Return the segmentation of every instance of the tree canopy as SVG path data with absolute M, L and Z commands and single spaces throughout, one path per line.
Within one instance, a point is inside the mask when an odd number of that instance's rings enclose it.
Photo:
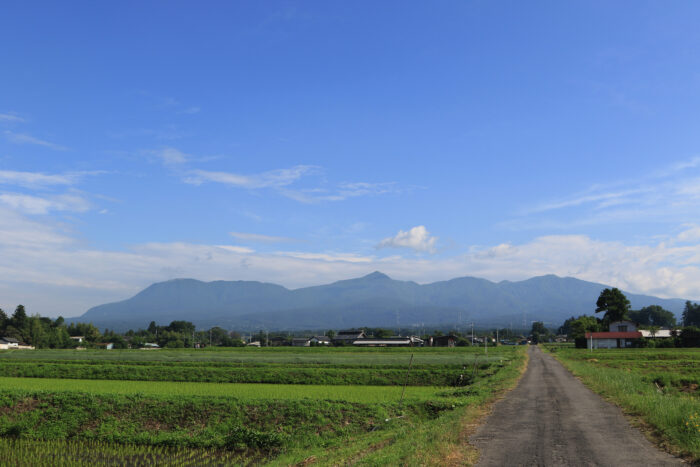
M 609 323 L 625 319 L 630 309 L 630 303 L 626 296 L 617 288 L 610 289 L 606 288 L 601 293 L 596 303 L 596 313 L 605 312 L 603 320 L 605 323 Z
M 676 325 L 676 318 L 673 313 L 657 305 L 651 305 L 638 310 L 633 310 L 628 313 L 628 318 L 641 325 L 648 326 L 654 326 L 670 328 Z
M 700 304 L 694 303 L 689 302 L 691 301 L 686 301 L 685 308 L 682 315 L 683 321 L 684 326 L 700 326 Z
M 544 326 L 544 322 L 536 321 L 532 323 L 531 334 L 533 342 L 536 343 L 542 342 L 546 338 L 547 338 L 550 333 L 548 329 Z

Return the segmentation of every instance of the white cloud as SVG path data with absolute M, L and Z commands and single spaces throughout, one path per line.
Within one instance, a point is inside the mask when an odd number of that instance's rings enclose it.
M 316 166 L 300 165 L 291 168 L 274 170 L 258 174 L 246 175 L 228 172 L 224 172 L 197 170 L 192 171 L 184 182 L 197 185 L 207 182 L 221 183 L 226 185 L 249 189 L 272 188 L 278 188 L 287 186 L 295 182 L 316 170 Z
M 90 209 L 90 204 L 87 200 L 80 196 L 75 194 L 64 194 L 46 197 L 42 197 L 17 193 L 4 193 L 0 195 L 0 202 L 13 209 L 30 214 L 46 214 L 52 211 L 84 212 Z
M 228 251 L 235 253 L 243 254 L 254 253 L 254 250 L 246 247 L 230 245 L 216 245 L 216 247 Z
M 337 188 L 331 190 L 323 188 L 300 189 L 294 190 L 288 189 L 280 190 L 283 195 L 300 202 L 307 203 L 311 203 L 329 201 L 342 201 L 351 198 L 365 196 L 380 195 L 390 193 L 400 193 L 401 191 L 394 182 L 375 183 L 361 182 L 346 182 L 338 185 Z
M 0 170 L 0 184 L 6 184 L 17 185 L 27 187 L 39 187 L 55 185 L 71 185 L 75 183 L 78 176 L 77 174 L 46 174 L 38 172 L 8 171 L 6 170 Z
M 555 228 L 564 228 L 585 225 L 659 221 L 680 224 L 697 213 L 700 207 L 700 157 L 694 157 L 687 160 L 675 163 L 636 179 L 628 180 L 615 180 L 605 184 L 597 184 L 582 192 L 541 203 L 535 206 L 522 210 L 519 216 L 501 224 L 517 228 L 542 228 L 549 225 Z
M 25 122 L 25 120 L 17 115 L 5 113 L 0 113 L 0 121 L 10 122 L 21 123 Z
M 529 210 L 528 213 L 536 213 L 589 204 L 596 204 L 598 208 L 622 204 L 633 201 L 637 195 L 650 191 L 646 189 L 632 189 L 615 192 L 608 192 L 578 195 L 565 200 L 562 200 L 546 203 Z
M 246 174 L 235 172 L 196 169 L 178 171 L 177 174 L 183 177 L 181 181 L 193 185 L 201 185 L 205 183 L 216 183 L 249 190 L 270 189 L 282 195 L 299 202 L 308 203 L 341 201 L 351 198 L 392 193 L 399 193 L 403 191 L 393 182 L 343 182 L 333 186 L 328 186 L 324 183 L 319 186 L 308 187 L 300 186 L 303 180 L 310 177 L 322 175 L 322 167 L 310 165 L 298 165 L 288 168 L 272 170 L 260 173 Z M 189 162 L 211 160 L 211 157 L 195 158 L 172 147 L 168 147 L 157 151 L 148 151 L 149 154 L 154 154 L 162 160 L 165 165 L 174 168 Z
M 40 139 L 27 134 L 16 133 L 8 131 L 5 131 L 4 133 L 7 139 L 11 142 L 17 144 L 30 144 L 37 145 L 49 148 L 54 150 L 61 151 L 65 151 L 69 149 L 64 146 Z
M 437 237 L 431 236 L 425 227 L 421 225 L 412 228 L 407 231 L 400 230 L 395 236 L 383 239 L 377 246 L 379 248 L 407 248 L 412 249 L 418 252 L 424 252 L 435 253 L 435 244 L 437 241 Z
M 295 242 L 296 240 L 292 238 L 279 236 L 274 236 L 252 233 L 234 232 L 230 232 L 231 236 L 240 240 L 261 243 L 278 243 Z
M 318 260 L 326 262 L 336 262 L 359 263 L 370 263 L 376 261 L 377 258 L 347 253 L 321 253 L 299 252 L 276 252 L 277 255 L 284 256 L 306 260 Z
M 0 206 L 0 238 L 0 247 L 11 248 L 26 248 L 31 249 L 35 248 L 46 249 L 62 248 L 75 242 L 70 236 L 60 232 L 58 228 L 48 224 L 28 219 L 20 214 L 4 207 Z
M 77 184 L 81 179 L 87 176 L 91 176 L 100 175 L 106 173 L 105 171 L 84 171 L 68 172 L 60 174 L 48 174 L 40 172 L 12 171 L 8 170 L 0 170 L 0 184 L 20 186 L 27 188 L 45 188 L 51 186 L 61 186 L 59 185 L 69 186 Z
M 673 172 L 682 171 L 688 169 L 700 167 L 700 156 L 696 156 L 687 160 L 679 162 L 674 164 L 670 167 L 669 172 Z
M 155 152 L 155 155 L 161 159 L 165 165 L 176 165 L 183 164 L 189 161 L 190 156 L 174 148 L 167 147 Z
M 700 226 L 695 225 L 689 228 L 688 228 L 680 233 L 676 238 L 679 242 L 700 242 Z

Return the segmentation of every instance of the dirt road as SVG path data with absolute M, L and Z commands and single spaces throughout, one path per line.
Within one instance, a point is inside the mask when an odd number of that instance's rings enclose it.
M 637 430 L 631 427 L 618 408 L 608 403 L 588 389 L 552 357 L 534 346 L 529 349 L 530 357 L 529 366 L 517 387 L 495 405 L 493 413 L 469 440 L 482 452 L 478 466 L 577 466 L 581 465 L 610 466 L 660 466 L 683 465 L 681 461 L 657 449 Z

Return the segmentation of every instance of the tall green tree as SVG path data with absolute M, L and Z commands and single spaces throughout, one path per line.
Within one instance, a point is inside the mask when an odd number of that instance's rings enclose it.
M 2 308 L 0 308 L 0 333 L 3 333 L 8 325 L 10 324 L 9 318 Z M 0 337 L 2 337 L 1 334 Z
M 44 324 L 38 315 L 35 315 L 28 319 L 28 324 L 29 344 L 37 348 L 41 348 L 45 347 L 45 343 L 46 331 L 44 327 Z
M 17 329 L 21 331 L 24 329 L 27 323 L 27 315 L 24 306 L 20 304 L 16 307 L 15 311 L 12 316 L 11 321 L 11 325 Z
M 686 301 L 685 308 L 682 315 L 683 321 L 684 326 L 700 326 L 700 304 L 694 303 L 689 302 L 691 301 Z
M 542 342 L 548 335 L 549 333 L 548 329 L 545 327 L 543 322 L 537 321 L 532 323 L 531 334 L 533 342 L 536 343 Z
M 606 288 L 601 293 L 596 303 L 596 313 L 605 312 L 603 320 L 605 324 L 625 319 L 630 309 L 630 303 L 626 296 L 617 288 L 610 289 Z

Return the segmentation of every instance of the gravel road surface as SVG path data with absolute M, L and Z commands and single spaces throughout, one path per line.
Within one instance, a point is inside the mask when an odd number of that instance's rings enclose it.
M 608 403 L 588 389 L 551 356 L 544 353 L 537 347 L 531 346 L 529 350 L 530 361 L 527 369 L 517 387 L 496 404 L 493 413 L 469 440 L 482 452 L 478 466 L 669 466 L 684 465 L 680 460 L 656 449 L 638 430 L 630 426 L 618 408 Z

